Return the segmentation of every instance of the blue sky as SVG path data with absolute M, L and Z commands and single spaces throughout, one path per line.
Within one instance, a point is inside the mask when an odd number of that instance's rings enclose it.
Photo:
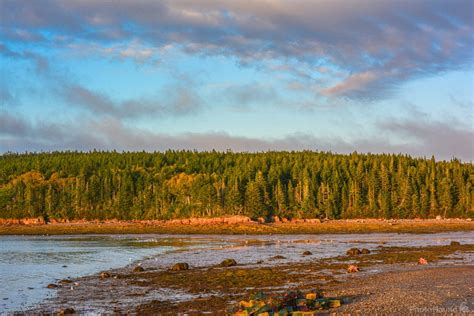
M 267 0 L 250 2 L 241 0 L 108 1 L 0 0 L 0 152 L 67 150 L 154 150 L 179 149 L 253 151 L 306 149 L 339 152 L 405 153 L 442 159 L 459 158 L 468 162 L 474 158 L 474 81 L 473 62 L 474 40 L 473 2 L 468 0 L 434 1 Z

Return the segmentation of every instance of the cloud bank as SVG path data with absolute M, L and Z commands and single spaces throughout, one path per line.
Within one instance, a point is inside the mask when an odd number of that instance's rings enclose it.
M 4 152 L 10 151 L 75 150 L 112 150 L 117 149 L 134 151 L 138 150 L 161 151 L 172 149 L 235 151 L 247 151 L 254 152 L 272 150 L 306 150 L 329 151 L 341 153 L 361 152 L 382 153 L 406 153 L 421 157 L 434 152 L 438 153 L 437 158 L 448 160 L 455 157 L 468 161 L 474 160 L 474 132 L 470 129 L 455 127 L 445 123 L 415 122 L 409 120 L 391 121 L 381 121 L 378 125 L 379 136 L 368 138 L 356 138 L 349 140 L 338 138 L 319 138 L 312 135 L 298 133 L 279 138 L 265 139 L 230 135 L 224 132 L 195 133 L 191 132 L 174 135 L 154 132 L 128 126 L 118 119 L 112 118 L 92 119 L 66 123 L 51 123 L 31 122 L 20 116 L 0 111 L 0 150 Z M 402 142 L 391 142 L 389 137 L 382 135 L 387 132 L 406 139 Z

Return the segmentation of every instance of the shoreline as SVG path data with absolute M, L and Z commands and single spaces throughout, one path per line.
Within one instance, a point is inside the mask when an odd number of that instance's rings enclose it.
M 252 221 L 236 223 L 215 223 L 203 221 L 194 224 L 190 222 L 182 222 L 190 220 L 158 221 L 75 221 L 67 223 L 27 224 L 0 224 L 0 235 L 58 235 L 109 234 L 208 234 L 222 234 L 226 235 L 239 234 L 253 234 L 257 235 L 272 234 L 327 234 L 372 233 L 431 233 L 453 231 L 474 231 L 474 222 L 469 219 L 414 219 L 392 220 L 366 219 L 354 219 L 352 220 L 327 220 L 321 221 L 317 220 L 303 221 L 298 222 L 262 223 Z

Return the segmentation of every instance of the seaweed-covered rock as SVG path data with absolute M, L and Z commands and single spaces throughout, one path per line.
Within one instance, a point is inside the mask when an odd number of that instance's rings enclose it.
M 146 270 L 144 268 L 140 266 L 136 266 L 133 270 L 133 272 L 142 272 Z
M 304 256 L 308 256 L 312 255 L 312 252 L 308 251 L 304 251 L 302 255 Z
M 361 254 L 370 254 L 371 253 L 369 249 L 365 248 L 364 248 L 362 249 L 361 250 Z
M 359 267 L 355 265 L 349 265 L 347 269 L 347 272 L 350 273 L 355 273 L 360 271 Z
M 101 279 L 110 278 L 111 276 L 111 274 L 107 272 L 102 272 L 101 274 L 100 272 L 100 277 Z
M 250 315 L 315 315 L 321 311 L 339 307 L 342 303 L 340 299 L 336 298 L 324 298 L 321 292 L 311 292 L 306 294 L 306 295 L 299 291 L 292 291 L 281 294 L 268 295 L 262 292 L 259 292 L 250 296 L 248 301 L 244 300 L 240 301 L 238 306 L 229 312 L 229 313 L 237 316 Z
M 346 253 L 348 255 L 353 256 L 361 254 L 361 250 L 360 250 L 357 248 L 353 248 L 349 249 Z
M 70 308 L 65 308 L 60 310 L 56 315 L 58 316 L 65 315 L 70 315 L 75 314 L 75 310 L 73 308 L 69 307 Z
M 227 259 L 223 260 L 220 264 L 220 266 L 225 267 L 229 267 L 237 265 L 237 264 L 236 260 L 232 259 Z
M 47 287 L 49 289 L 53 289 L 58 288 L 58 285 L 54 284 L 48 284 Z
M 187 263 L 177 263 L 173 265 L 170 269 L 172 271 L 181 271 L 188 270 L 189 268 L 189 264 Z
M 460 242 L 456 241 L 451 241 L 450 246 L 459 246 L 462 244 Z

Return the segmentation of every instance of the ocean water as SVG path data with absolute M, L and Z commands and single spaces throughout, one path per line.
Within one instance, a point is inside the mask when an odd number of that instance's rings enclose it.
M 253 265 L 262 260 L 264 265 L 271 265 L 340 256 L 349 248 L 354 247 L 367 248 L 374 251 L 381 246 L 412 246 L 445 245 L 455 240 L 465 243 L 474 243 L 474 232 L 452 232 L 450 233 L 422 234 L 336 234 L 310 235 L 198 235 L 135 235 L 39 236 L 0 236 L 0 313 L 8 313 L 33 307 L 53 295 L 56 291 L 45 288 L 50 283 L 54 283 L 61 279 L 72 278 L 99 273 L 101 271 L 139 264 L 147 268 L 165 269 L 177 262 L 188 262 L 192 268 L 214 265 L 227 258 L 235 258 L 239 264 Z M 313 256 L 301 256 L 305 250 L 311 251 Z M 283 260 L 270 260 L 277 255 L 285 256 Z

